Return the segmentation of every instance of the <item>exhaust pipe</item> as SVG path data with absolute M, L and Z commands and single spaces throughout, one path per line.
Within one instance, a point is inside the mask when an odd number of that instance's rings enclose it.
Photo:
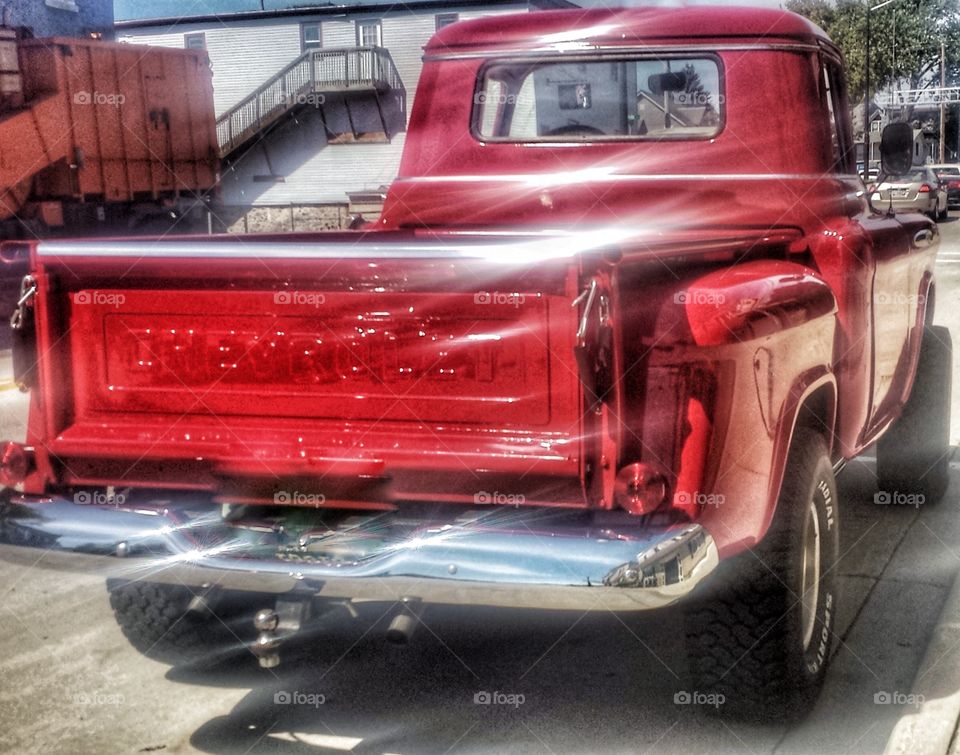
M 398 612 L 393 618 L 386 632 L 386 639 L 389 643 L 399 646 L 408 645 L 421 621 L 420 617 L 424 607 L 421 599 L 413 597 L 404 597 L 401 601 L 401 605 Z

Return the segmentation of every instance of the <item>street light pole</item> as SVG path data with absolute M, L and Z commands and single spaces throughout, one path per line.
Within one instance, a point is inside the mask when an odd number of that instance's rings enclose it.
M 946 107 L 942 93 L 939 110 L 939 149 L 938 162 L 942 164 L 945 160 L 945 109 Z M 945 88 L 946 84 L 945 77 L 945 46 L 943 41 L 941 41 L 940 48 L 940 81 L 941 93 Z

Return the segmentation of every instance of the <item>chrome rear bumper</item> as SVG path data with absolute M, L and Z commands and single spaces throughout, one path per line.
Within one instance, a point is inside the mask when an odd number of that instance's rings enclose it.
M 0 559 L 50 568 L 101 574 L 106 577 L 275 594 L 311 594 L 323 598 L 389 602 L 411 597 L 429 603 L 552 609 L 646 610 L 662 607 L 682 599 L 717 567 L 718 555 L 713 539 L 700 525 L 692 524 L 641 528 L 625 517 L 610 515 L 603 522 L 588 513 L 540 509 L 438 506 L 414 518 L 409 511 L 340 514 L 298 509 L 267 509 L 251 519 L 236 511 L 225 520 L 219 507 L 205 501 L 159 500 L 100 505 L 79 504 L 69 498 L 23 496 L 6 492 L 0 500 Z

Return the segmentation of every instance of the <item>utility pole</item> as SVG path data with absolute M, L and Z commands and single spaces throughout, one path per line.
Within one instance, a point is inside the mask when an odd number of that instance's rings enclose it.
M 942 165 L 945 161 L 945 110 L 946 106 L 943 91 L 945 88 L 945 49 L 944 42 L 941 40 L 940 51 L 940 76 L 941 98 L 939 108 L 939 157 L 938 162 Z
M 866 34 L 865 57 L 865 84 L 863 126 L 864 152 L 864 175 L 869 175 L 870 162 L 871 158 L 870 123 L 870 17 L 871 12 L 870 0 L 866 0 Z

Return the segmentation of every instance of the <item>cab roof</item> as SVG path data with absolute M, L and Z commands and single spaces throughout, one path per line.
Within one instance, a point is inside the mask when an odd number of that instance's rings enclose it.
M 538 48 L 575 49 L 597 45 L 620 45 L 651 40 L 665 41 L 698 40 L 763 39 L 772 43 L 778 40 L 813 43 L 830 41 L 825 32 L 808 19 L 788 11 L 751 7 L 711 6 L 690 6 L 678 8 L 645 7 L 547 11 L 492 16 L 447 26 L 433 36 L 425 49 L 428 55 L 454 51 Z

